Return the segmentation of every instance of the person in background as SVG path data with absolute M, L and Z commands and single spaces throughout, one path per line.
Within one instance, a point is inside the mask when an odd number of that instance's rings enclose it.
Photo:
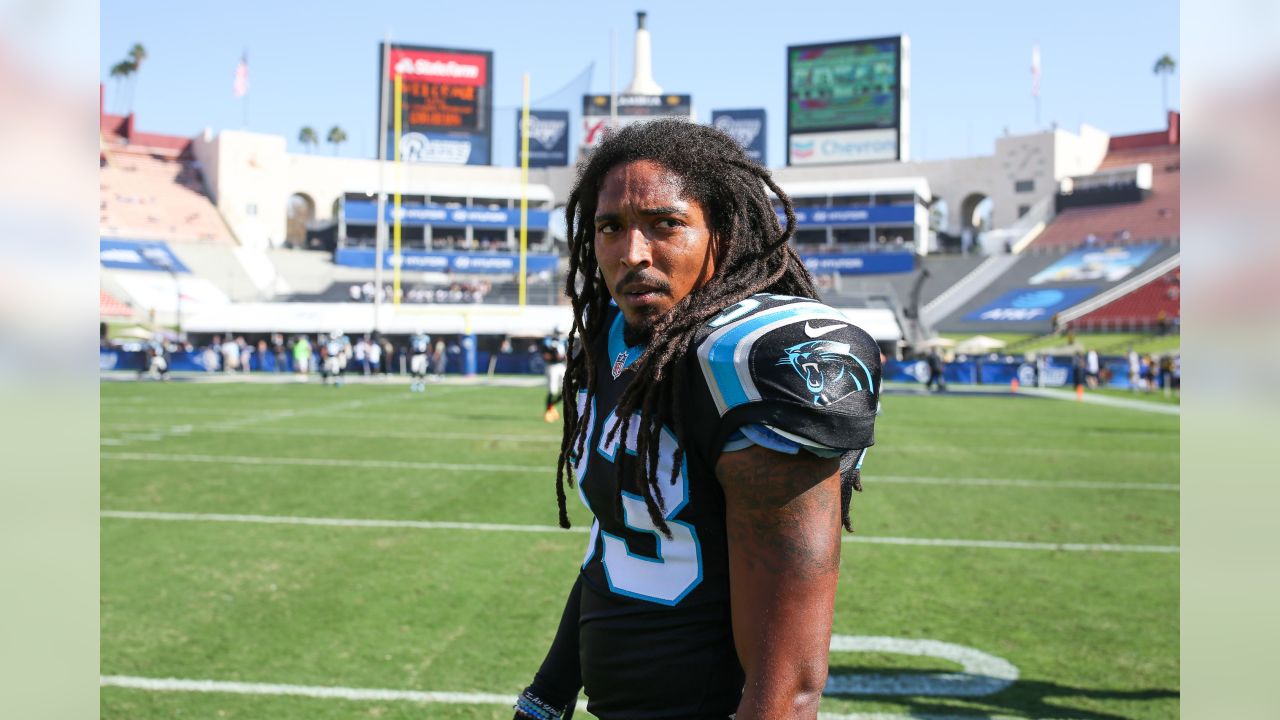
M 935 384 L 938 391 L 946 391 L 946 384 L 944 375 L 945 371 L 945 364 L 937 348 L 935 347 L 930 349 L 927 359 L 927 364 L 929 373 L 926 385 L 926 390 L 932 390 Z
M 431 358 L 431 363 L 433 379 L 437 381 L 441 380 L 445 373 L 447 362 L 446 346 L 444 340 L 440 340 L 436 342 Z
M 1128 350 L 1127 357 L 1130 392 L 1134 392 L 1140 391 L 1141 371 L 1141 362 L 1138 355 L 1131 345 Z
M 222 343 L 221 347 L 223 363 L 223 371 L 228 374 L 234 373 L 239 369 L 240 359 L 240 346 L 233 340 L 229 339 Z
M 294 370 L 299 381 L 305 381 L 309 370 L 310 363 L 312 356 L 312 348 L 310 343 L 306 336 L 302 335 L 297 338 L 293 346 Z
M 561 401 L 567 359 L 567 355 L 564 337 L 561 329 L 557 326 L 552 334 L 543 339 L 541 355 L 544 365 L 544 370 L 547 390 L 543 417 L 546 422 L 551 423 L 560 419 L 560 415 L 555 406 Z
M 360 337 L 354 345 L 353 354 L 353 358 L 356 365 L 361 371 L 362 375 L 368 375 L 369 370 L 368 363 L 368 343 L 366 337 Z
M 1086 381 L 1090 389 L 1097 389 L 1099 382 L 1100 365 L 1098 353 L 1096 349 L 1089 349 L 1086 356 Z
M 367 363 L 365 371 L 365 375 L 376 374 L 380 372 L 382 363 L 383 349 L 379 338 L 375 336 L 367 343 L 366 350 L 366 355 Z
M 331 379 L 335 387 L 342 387 L 342 374 L 346 367 L 351 347 L 349 339 L 339 330 L 334 330 L 330 334 L 324 345 L 325 354 L 322 378 L 324 383 L 328 385 Z
M 288 361 L 284 337 L 281 333 L 273 333 L 271 341 L 272 343 L 272 352 L 274 356 L 275 364 L 275 372 L 281 373 L 286 371 L 288 367 Z
M 411 387 L 411 392 L 425 392 L 426 378 L 428 370 L 429 352 L 431 348 L 431 337 L 420 329 L 410 338 L 410 368 L 412 380 Z

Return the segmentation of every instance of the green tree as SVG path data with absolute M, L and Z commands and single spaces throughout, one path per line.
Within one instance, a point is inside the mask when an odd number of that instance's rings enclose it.
M 127 54 L 127 60 L 131 65 L 130 79 L 128 95 L 128 105 L 130 115 L 133 112 L 134 100 L 140 69 L 143 63 L 147 58 L 147 54 L 144 46 L 140 43 L 134 43 L 129 50 Z
M 347 141 L 348 137 L 344 130 L 338 126 L 334 125 L 328 132 L 326 140 L 334 146 L 334 154 L 336 155 L 340 144 Z
M 299 132 L 298 141 L 310 152 L 319 142 L 319 138 L 314 128 L 307 126 L 303 126 Z
M 1177 63 L 1172 56 L 1166 53 L 1159 57 L 1155 63 L 1153 69 L 1153 74 L 1161 77 L 1162 83 L 1162 106 L 1165 111 L 1169 110 L 1169 105 L 1167 97 L 1167 87 L 1169 76 L 1173 74 L 1176 70 Z
M 120 91 L 123 90 L 129 79 L 136 70 L 135 65 L 129 60 L 122 60 L 111 67 L 110 72 L 110 76 L 115 83 L 116 108 L 122 108 L 123 104 Z

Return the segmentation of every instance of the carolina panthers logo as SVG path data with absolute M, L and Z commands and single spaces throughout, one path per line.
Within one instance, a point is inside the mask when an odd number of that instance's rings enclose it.
M 778 365 L 788 365 L 803 378 L 806 388 L 812 395 L 814 406 L 824 406 L 832 404 L 854 392 L 872 388 L 870 373 L 862 362 L 852 354 L 850 344 L 827 340 L 814 340 L 800 343 L 785 349 L 786 356 L 778 361 Z M 860 369 L 866 379 L 865 385 L 858 373 Z

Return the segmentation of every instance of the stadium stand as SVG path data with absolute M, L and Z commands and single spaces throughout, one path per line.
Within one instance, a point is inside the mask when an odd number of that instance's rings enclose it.
M 106 236 L 231 245 L 234 241 L 219 212 L 205 193 L 200 165 L 190 155 L 190 139 L 149 133 L 132 133 L 133 115 L 120 120 L 115 116 L 104 116 L 100 154 L 100 232 Z
M 103 318 L 129 318 L 133 317 L 134 313 L 133 309 L 126 303 L 104 290 L 100 289 L 100 316 Z
M 1105 265 L 1100 270 L 1085 252 L 1063 249 L 1010 256 L 1012 265 L 997 278 L 935 326 L 940 331 L 951 333 L 1048 333 L 1054 331 L 1056 314 L 1075 306 L 1157 266 L 1178 254 L 1178 247 L 1155 243 L 1147 245 L 1113 248 L 1112 253 L 1127 256 L 1133 264 L 1122 276 L 1108 275 L 1108 271 L 1120 273 Z M 1075 275 L 1054 272 L 1063 264 L 1079 272 Z
M 1165 131 L 1112 137 L 1106 155 L 1094 173 L 1062 180 L 1055 202 L 1057 214 L 1019 255 L 993 256 L 987 265 L 1004 264 L 975 281 L 977 271 L 925 308 L 924 321 L 943 332 L 1002 332 L 1051 333 L 1070 320 L 1074 329 L 1111 330 L 1153 328 L 1161 312 L 1168 323 L 1177 317 L 1177 302 L 1160 304 L 1163 280 L 1149 278 L 1151 273 L 1163 274 L 1177 266 L 1179 253 L 1180 115 L 1170 111 Z M 969 297 L 961 299 L 968 284 Z M 1101 300 L 1103 307 L 1089 306 Z
M 1177 328 L 1180 323 L 1180 267 L 1142 285 L 1137 289 L 1078 318 L 1070 321 L 1070 328 L 1083 331 L 1132 331 L 1137 330 L 1167 332 Z
M 1030 245 L 1034 249 L 1077 247 L 1088 242 L 1103 246 L 1153 240 L 1176 243 L 1180 235 L 1180 162 L 1179 113 L 1170 112 L 1168 129 L 1162 132 L 1113 137 L 1106 156 L 1093 177 L 1106 181 L 1090 192 L 1059 193 L 1059 204 L 1077 194 L 1088 197 L 1068 200 L 1081 205 L 1063 207 L 1041 235 Z M 1134 169 L 1135 178 L 1140 175 L 1136 170 L 1144 165 L 1150 166 L 1150 188 L 1133 193 L 1135 180 L 1123 181 L 1125 169 Z M 1086 176 L 1063 185 L 1086 185 L 1090 178 Z M 1125 203 L 1125 198 L 1136 198 Z

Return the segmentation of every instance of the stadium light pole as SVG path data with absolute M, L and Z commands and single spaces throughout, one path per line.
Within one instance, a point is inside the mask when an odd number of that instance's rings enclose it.
M 383 257 L 385 252 L 387 231 L 385 214 L 386 210 L 385 177 L 387 134 L 387 120 L 389 93 L 388 80 L 391 72 L 390 61 L 390 34 L 389 29 L 385 35 L 383 45 L 381 91 L 379 121 L 378 176 L 377 220 L 375 238 L 375 265 L 374 321 L 373 326 L 374 331 L 380 331 L 382 303 Z

